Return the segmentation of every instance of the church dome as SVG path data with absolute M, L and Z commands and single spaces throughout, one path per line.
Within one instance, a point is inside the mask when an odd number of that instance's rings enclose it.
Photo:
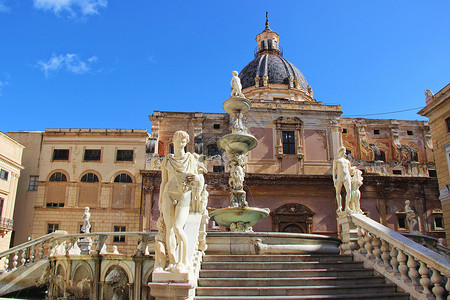
M 296 88 L 302 89 L 306 91 L 308 90 L 308 84 L 305 78 L 299 69 L 279 54 L 262 53 L 260 56 L 260 54 L 242 69 L 239 75 L 242 85 L 243 90 L 248 87 L 255 86 L 255 79 L 258 75 L 260 83 L 264 80 L 263 76 L 267 75 L 269 84 L 284 84 L 289 85 L 290 81 L 290 77 L 296 84 Z
M 270 29 L 266 12 L 266 19 L 265 28 L 261 33 L 256 36 L 257 48 L 256 57 L 242 69 L 239 75 L 244 93 L 248 97 L 260 97 L 264 95 L 270 99 L 285 97 L 284 99 L 306 101 L 314 101 L 312 89 L 299 69 L 290 62 L 284 58 L 279 46 L 280 37 L 277 33 Z M 267 89 L 272 89 L 268 93 Z

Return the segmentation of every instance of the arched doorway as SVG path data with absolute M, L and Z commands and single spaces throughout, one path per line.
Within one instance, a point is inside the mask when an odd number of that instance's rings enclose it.
M 312 220 L 314 213 L 307 207 L 301 204 L 295 203 L 290 203 L 281 206 L 276 209 L 271 213 L 272 217 L 272 230 L 276 232 L 303 233 L 312 233 Z

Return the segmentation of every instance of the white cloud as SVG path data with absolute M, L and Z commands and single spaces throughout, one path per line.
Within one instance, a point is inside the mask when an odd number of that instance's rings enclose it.
M 148 57 L 148 61 L 151 63 L 157 63 L 156 59 L 152 56 L 150 54 Z
M 11 10 L 9 6 L 6 5 L 6 1 L 4 0 L 0 0 L 0 12 L 4 12 L 5 13 L 10 12 L 10 10 Z
M 0 81 L 0 96 L 2 96 L 2 91 L 4 86 L 8 85 L 8 81 Z
M 84 17 L 91 15 L 99 14 L 99 10 L 107 7 L 107 0 L 33 0 L 35 8 L 40 9 L 46 11 L 51 11 L 57 15 L 67 14 L 71 17 L 76 17 L 80 15 Z
M 38 64 L 44 73 L 47 78 L 51 72 L 56 72 L 62 69 L 77 74 L 83 74 L 89 72 L 91 69 L 91 64 L 97 61 L 99 59 L 95 56 L 93 56 L 84 61 L 77 56 L 79 55 L 75 54 L 68 53 L 65 55 L 57 55 L 53 54 L 51 58 L 47 62 L 43 61 L 38 61 L 37 65 Z

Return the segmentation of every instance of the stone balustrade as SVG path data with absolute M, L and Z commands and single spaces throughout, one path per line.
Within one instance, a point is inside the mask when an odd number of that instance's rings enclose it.
M 443 299 L 450 293 L 450 260 L 446 257 L 419 244 L 365 216 L 360 214 L 352 214 L 346 217 L 355 226 L 348 226 L 353 228 L 356 233 L 352 238 L 344 238 L 344 244 L 342 248 L 351 251 L 356 260 L 364 262 L 365 266 L 373 268 L 388 279 L 407 292 L 415 299 Z M 343 229 L 346 224 L 341 223 Z
M 0 253 L 0 260 L 3 264 L 2 273 L 7 273 L 15 270 L 20 267 L 52 256 L 63 255 L 97 254 L 101 253 L 107 239 L 112 236 L 118 236 L 117 232 L 92 233 L 86 234 L 69 234 L 65 231 L 57 231 L 53 233 L 48 234 L 36 239 L 22 244 Z M 139 242 L 136 248 L 136 254 L 144 255 L 147 249 L 148 245 L 154 241 L 154 232 L 120 232 L 120 236 L 131 236 L 138 237 Z M 83 248 L 81 245 L 83 240 L 88 241 L 87 253 L 83 253 Z

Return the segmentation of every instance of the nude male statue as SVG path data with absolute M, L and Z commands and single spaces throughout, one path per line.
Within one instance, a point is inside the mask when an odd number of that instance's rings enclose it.
M 345 210 L 348 210 L 351 199 L 351 180 L 352 180 L 350 172 L 351 170 L 351 163 L 344 157 L 346 149 L 345 147 L 338 148 L 337 158 L 333 162 L 332 175 L 336 191 L 337 207 L 337 212 L 342 212 L 342 202 L 341 191 L 343 185 L 346 191 Z
M 242 85 L 239 77 L 238 76 L 238 72 L 236 71 L 232 71 L 233 76 L 231 82 L 231 88 L 232 86 L 231 93 L 231 97 L 236 96 L 244 98 L 246 97 L 242 94 Z
M 173 137 L 174 154 L 170 154 L 165 157 L 161 165 L 162 176 L 160 190 L 159 206 L 165 226 L 165 242 L 169 264 L 166 270 L 171 271 L 183 272 L 188 269 L 187 263 L 188 255 L 187 251 L 188 239 L 186 234 L 183 228 L 188 218 L 192 199 L 197 200 L 197 193 L 203 190 L 204 181 L 202 173 L 206 173 L 207 171 L 204 165 L 199 161 L 197 156 L 184 150 L 185 147 L 189 141 L 189 135 L 183 131 L 176 131 Z M 178 248 L 178 255 L 175 254 Z
M 83 218 L 84 222 L 82 228 L 81 226 L 81 231 L 85 233 L 90 233 L 90 231 L 91 225 L 89 219 L 90 221 L 90 209 L 89 207 L 85 207 L 85 212 L 82 218 Z

